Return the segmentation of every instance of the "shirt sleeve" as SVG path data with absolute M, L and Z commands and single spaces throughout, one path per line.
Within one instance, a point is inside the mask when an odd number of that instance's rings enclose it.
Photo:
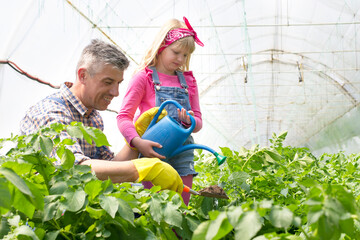
M 43 126 L 49 126 L 54 123 L 60 123 L 65 125 L 69 125 L 73 120 L 62 105 L 48 101 L 43 102 L 34 106 L 28 111 L 26 115 L 23 119 L 20 124 L 20 130 L 21 134 L 32 134 L 36 132 Z M 60 140 L 67 139 L 73 140 L 74 144 L 72 145 L 67 145 L 66 148 L 70 150 L 74 154 L 75 158 L 75 163 L 78 164 L 85 160 L 91 159 L 89 157 L 85 156 L 82 150 L 77 138 L 72 137 L 65 131 L 60 132 Z M 56 164 L 61 164 L 60 160 L 56 153 L 56 149 L 53 149 L 50 156 L 57 159 Z
M 121 133 L 129 144 L 131 144 L 131 140 L 138 135 L 134 126 L 134 118 L 136 111 L 140 104 L 145 94 L 146 88 L 146 75 L 141 72 L 137 74 L 130 80 L 128 88 L 122 101 L 122 105 L 118 115 L 117 116 L 117 124 L 119 129 Z
M 91 158 L 85 155 L 82 150 L 77 138 L 71 137 L 66 131 L 62 131 L 60 135 L 60 139 L 61 141 L 65 139 L 70 139 L 75 143 L 71 145 L 66 145 L 66 148 L 72 152 L 74 154 L 75 158 L 75 164 L 79 164 L 84 161 L 86 160 L 90 160 Z M 44 126 L 49 126 L 53 123 L 60 123 L 65 125 L 69 125 L 73 120 L 62 112 L 60 111 L 52 111 L 54 112 L 49 112 L 47 113 L 47 117 L 44 118 Z M 58 160 L 54 163 L 57 164 L 61 164 L 61 162 L 59 158 L 56 153 L 56 149 L 55 148 L 51 154 L 51 158 L 52 156 Z
M 196 122 L 196 125 L 193 131 L 194 133 L 200 131 L 202 127 L 202 114 L 200 108 L 199 97 L 198 88 L 196 80 L 191 71 L 187 72 L 184 72 L 184 75 L 186 80 L 189 87 L 189 99 L 191 107 L 191 109 L 194 113 L 194 117 Z

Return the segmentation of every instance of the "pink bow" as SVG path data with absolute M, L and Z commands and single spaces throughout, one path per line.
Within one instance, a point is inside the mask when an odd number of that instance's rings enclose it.
M 183 19 L 186 25 L 192 34 L 192 35 L 194 39 L 194 40 L 198 45 L 203 47 L 204 45 L 197 36 L 197 33 L 194 31 L 187 18 L 184 15 Z
M 183 28 L 179 28 L 171 30 L 168 32 L 164 40 L 164 44 L 159 48 L 158 53 L 159 54 L 167 47 L 174 42 L 180 39 L 185 37 L 192 36 L 197 44 L 203 47 L 204 45 L 199 39 L 197 36 L 197 34 L 193 29 L 188 20 L 186 17 L 183 17 L 183 19 L 188 29 Z

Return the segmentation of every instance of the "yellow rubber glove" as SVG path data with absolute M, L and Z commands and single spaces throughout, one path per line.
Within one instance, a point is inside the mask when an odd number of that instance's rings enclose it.
M 183 183 L 181 178 L 177 172 L 172 166 L 167 163 L 156 158 L 141 158 L 139 159 L 131 160 L 134 164 L 138 172 L 139 176 L 138 182 L 145 181 L 151 181 L 153 185 L 161 186 L 161 189 L 167 189 L 175 191 L 181 194 L 183 190 Z
M 140 137 L 144 134 L 150 123 L 154 117 L 157 113 L 159 109 L 159 107 L 155 107 L 146 111 L 139 117 L 135 123 L 135 128 Z M 167 115 L 167 112 L 164 108 L 159 116 L 157 122 Z
M 146 111 L 142 114 L 140 116 L 135 123 L 135 128 L 140 137 L 144 134 L 150 123 L 158 111 L 159 107 L 155 107 Z M 157 122 L 167 115 L 167 112 L 164 108 L 162 112 L 159 116 Z M 125 140 L 126 143 L 131 149 L 136 150 L 136 148 L 130 146 L 130 144 Z

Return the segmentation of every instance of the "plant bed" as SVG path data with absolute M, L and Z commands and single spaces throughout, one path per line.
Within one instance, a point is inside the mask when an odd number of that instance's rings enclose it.
M 220 149 L 227 158 L 227 162 L 220 166 L 212 156 L 206 155 L 200 150 L 196 150 L 195 169 L 199 174 L 194 178 L 193 189 L 204 194 L 219 194 L 228 198 L 217 198 L 192 195 L 188 208 L 183 202 L 179 194 L 172 191 L 159 191 L 160 187 L 154 187 L 150 190 L 130 183 L 114 184 L 109 180 L 100 182 L 91 171 L 89 166 L 74 165 L 74 156 L 65 148 L 69 141 L 60 141 L 58 137 L 62 131 L 68 131 L 74 137 L 82 137 L 99 145 L 108 144 L 105 136 L 100 131 L 75 123 L 70 126 L 56 124 L 29 136 L 17 136 L 7 139 L 0 139 L 0 148 L 10 141 L 15 146 L 4 155 L 0 155 L 0 212 L 2 217 L 0 228 L 0 239 L 172 239 L 283 239 L 360 239 L 360 214 L 359 202 L 360 188 L 359 155 L 325 154 L 316 158 L 306 149 L 282 145 L 287 133 L 272 136 L 270 148 L 255 146 L 250 149 L 241 148 L 235 151 L 225 147 Z M 54 167 L 54 159 L 49 156 L 55 148 L 62 164 Z

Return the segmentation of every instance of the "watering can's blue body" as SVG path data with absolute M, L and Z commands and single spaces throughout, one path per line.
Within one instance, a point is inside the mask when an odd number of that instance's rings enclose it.
M 183 145 L 186 140 L 190 135 L 195 127 L 196 122 L 194 118 L 188 113 L 187 113 L 190 118 L 191 122 L 191 126 L 187 129 L 185 128 L 179 123 L 174 119 L 168 115 L 164 117 L 158 122 L 156 123 L 159 116 L 166 105 L 171 103 L 175 105 L 181 109 L 182 107 L 179 103 L 173 100 L 168 100 L 163 102 L 159 108 L 158 113 L 156 114 L 143 135 L 142 138 L 145 139 L 160 143 L 162 146 L 162 148 L 154 148 L 154 150 L 161 155 L 165 156 L 166 158 L 170 158 L 184 151 L 192 149 L 204 149 L 214 154 L 216 157 L 219 165 L 223 163 L 226 159 L 226 157 L 222 156 L 217 153 L 212 149 L 206 146 L 198 144 L 193 144 Z

